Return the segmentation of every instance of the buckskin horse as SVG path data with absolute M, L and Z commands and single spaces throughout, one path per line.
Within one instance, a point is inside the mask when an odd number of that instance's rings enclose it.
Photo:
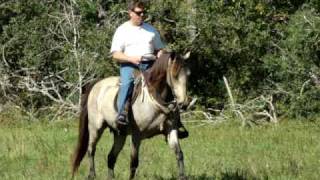
M 179 171 L 179 179 L 186 179 L 184 167 L 183 153 L 179 144 L 178 131 L 178 124 L 179 108 L 188 106 L 190 100 L 187 95 L 187 78 L 190 71 L 185 65 L 185 60 L 189 58 L 190 52 L 183 56 L 172 53 L 166 53 L 157 59 L 151 68 L 137 77 L 141 79 L 135 89 L 137 96 L 132 100 L 131 111 L 130 125 L 119 133 L 116 121 L 117 114 L 116 103 L 117 95 L 119 88 L 119 77 L 110 77 L 99 81 L 85 91 L 82 96 L 78 143 L 74 155 L 72 166 L 72 173 L 73 177 L 86 153 L 88 154 L 90 170 L 89 171 L 88 179 L 94 179 L 96 174 L 95 169 L 94 159 L 97 143 L 105 128 L 110 128 L 114 135 L 114 142 L 111 150 L 108 155 L 108 179 L 114 179 L 114 167 L 119 153 L 125 144 L 126 136 L 131 134 L 132 136 L 130 171 L 130 179 L 134 179 L 138 163 L 138 157 L 139 147 L 142 140 L 148 138 L 161 134 L 165 135 L 170 148 L 174 150 L 177 160 Z M 168 101 L 170 96 L 172 100 Z

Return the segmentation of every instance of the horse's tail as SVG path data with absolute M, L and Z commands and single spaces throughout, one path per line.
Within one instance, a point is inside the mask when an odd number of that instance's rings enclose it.
M 88 111 L 87 107 L 88 97 L 95 83 L 90 83 L 81 88 L 83 89 L 83 93 L 81 99 L 81 107 L 79 126 L 79 130 L 78 141 L 77 146 L 73 155 L 72 164 L 72 176 L 73 178 L 75 174 L 79 167 L 81 162 L 87 151 L 88 147 L 89 138 L 88 123 Z

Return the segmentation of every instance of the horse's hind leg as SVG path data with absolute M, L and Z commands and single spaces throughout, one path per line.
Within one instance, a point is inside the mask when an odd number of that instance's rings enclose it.
M 168 135 L 168 142 L 171 149 L 173 149 L 176 155 L 176 157 L 179 169 L 179 179 L 182 180 L 183 180 L 187 179 L 185 175 L 184 164 L 183 152 L 182 151 L 179 143 L 178 134 L 177 130 L 171 130 Z
M 133 134 L 132 137 L 131 155 L 130 172 L 130 179 L 134 179 L 137 167 L 138 167 L 139 163 L 139 149 L 141 141 L 141 139 L 139 135 Z
M 102 134 L 105 127 L 103 126 L 99 128 L 94 127 L 96 126 L 90 126 L 89 124 L 89 138 L 88 149 L 89 167 L 89 172 L 88 179 L 94 179 L 96 175 L 95 169 L 95 165 L 94 158 L 96 150 L 96 146 Z
M 113 179 L 114 177 L 114 168 L 117 158 L 125 143 L 126 137 L 126 135 L 119 135 L 115 133 L 114 134 L 114 142 L 111 150 L 108 155 L 108 179 Z

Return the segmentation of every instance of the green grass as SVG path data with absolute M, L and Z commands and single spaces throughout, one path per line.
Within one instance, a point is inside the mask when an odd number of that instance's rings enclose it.
M 240 128 L 238 123 L 231 121 L 223 124 L 199 126 L 190 123 L 186 125 L 191 133 L 189 138 L 181 142 L 185 157 L 186 173 L 190 179 L 291 179 L 318 179 L 320 175 L 320 121 L 312 122 L 290 121 L 281 123 L 276 126 L 272 125 L 249 128 Z M 0 179 L 70 179 L 70 158 L 75 146 L 77 135 L 77 122 L 70 120 L 51 122 L 32 122 L 22 121 L 8 123 L 4 120 L 0 120 Z M 176 162 L 174 154 L 165 143 L 163 136 L 143 141 L 140 151 L 140 164 L 137 175 L 139 179 L 153 179 L 164 180 L 175 179 L 177 172 Z M 98 145 L 96 156 L 97 179 L 106 179 L 106 157 L 113 141 L 110 132 L 106 130 Z M 130 136 L 118 159 L 115 171 L 117 179 L 128 179 L 129 169 Z M 84 179 L 88 172 L 88 165 L 87 158 L 85 158 L 75 179 Z

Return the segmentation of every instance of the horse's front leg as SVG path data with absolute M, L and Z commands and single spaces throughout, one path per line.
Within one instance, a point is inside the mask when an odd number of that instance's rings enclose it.
M 137 167 L 138 169 L 139 161 L 139 149 L 141 141 L 141 139 L 139 135 L 135 134 L 133 134 L 132 137 L 131 155 L 130 170 L 130 179 L 134 179 L 136 172 Z
M 183 153 L 180 146 L 178 136 L 178 132 L 175 128 L 174 130 L 171 130 L 168 135 L 168 141 L 170 148 L 174 150 L 176 157 L 178 165 L 179 171 L 179 178 L 180 180 L 184 180 L 188 178 L 185 176 L 184 163 Z

